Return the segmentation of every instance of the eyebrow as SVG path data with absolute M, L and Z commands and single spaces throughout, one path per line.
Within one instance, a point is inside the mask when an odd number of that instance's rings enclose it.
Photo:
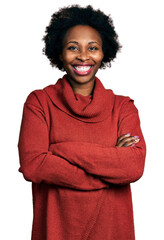
M 73 43 L 78 45 L 79 43 L 75 41 L 69 41 L 69 42 L 65 44 L 68 45 L 69 43 Z M 100 45 L 98 42 L 94 41 L 87 43 L 90 44 L 98 43 L 96 44 Z

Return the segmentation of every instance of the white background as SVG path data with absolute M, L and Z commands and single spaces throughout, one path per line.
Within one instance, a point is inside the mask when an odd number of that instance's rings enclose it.
M 163 25 L 164 19 L 162 0 L 134 0 L 102 0 L 98 1 L 92 0 L 83 0 L 78 2 L 82 6 L 86 6 L 89 2 L 95 9 L 99 8 L 107 14 L 111 14 L 123 48 L 113 63 L 111 68 L 99 71 L 97 75 L 99 77 L 106 88 L 111 88 L 116 94 L 127 95 L 134 99 L 136 105 L 139 110 L 142 130 L 147 144 L 147 153 L 145 170 L 144 175 L 138 182 L 132 184 L 133 201 L 136 237 L 137 240 L 147 240 L 151 239 L 160 240 L 164 239 L 164 206 L 164 184 L 163 132 L 164 115 L 163 106 L 163 88 L 162 81 L 164 77 L 163 71 L 164 43 Z M 1 151 L 0 174 L 1 180 L 0 195 L 0 210 L 1 226 L 0 239 L 7 240 L 11 239 L 22 240 L 27 240 L 31 239 L 32 207 L 31 184 L 23 179 L 22 174 L 18 172 L 19 164 L 17 145 L 24 101 L 29 93 L 33 90 L 45 87 L 50 84 L 55 83 L 57 79 L 64 74 L 58 70 L 51 68 L 47 59 L 42 53 L 43 43 L 41 40 L 44 34 L 45 27 L 48 25 L 51 15 L 61 7 L 76 3 L 78 1 L 32 0 L 25 1 L 17 0 L 14 1 L 4 0 L 0 7 L 0 29 L 1 35 L 0 39 L 1 77 L 0 106 L 1 114 L 0 121 Z

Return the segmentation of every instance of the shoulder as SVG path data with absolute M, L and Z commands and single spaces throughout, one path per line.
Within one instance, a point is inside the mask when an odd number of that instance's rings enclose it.
M 41 105 L 41 106 L 45 104 L 45 102 L 46 104 L 49 98 L 46 92 L 46 89 L 53 89 L 53 86 L 55 85 L 49 85 L 42 89 L 38 89 L 34 90 L 28 95 L 26 99 L 25 104 L 29 104 L 36 105 L 36 106 Z
M 113 110 L 115 110 L 121 114 L 132 113 L 137 113 L 138 111 L 134 103 L 134 100 L 128 96 L 119 95 L 115 94 L 112 90 L 108 89 L 106 90 L 110 93 L 109 94 L 113 95 Z

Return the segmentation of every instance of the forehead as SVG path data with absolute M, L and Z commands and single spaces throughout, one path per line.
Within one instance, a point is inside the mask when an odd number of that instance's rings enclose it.
M 73 27 L 72 27 L 67 31 L 63 40 L 64 40 L 64 42 L 70 41 L 71 40 L 75 40 L 79 42 L 82 41 L 87 41 L 85 42 L 94 41 L 98 41 L 100 43 L 102 42 L 101 37 L 98 31 L 92 27 L 87 25 L 78 25 Z

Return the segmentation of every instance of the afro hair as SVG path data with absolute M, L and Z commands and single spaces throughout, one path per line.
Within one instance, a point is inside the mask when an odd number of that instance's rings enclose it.
M 45 47 L 43 48 L 43 52 L 47 57 L 50 61 L 51 66 L 56 67 L 64 72 L 63 64 L 59 57 L 62 52 L 62 45 L 63 39 L 68 29 L 74 26 L 79 25 L 88 25 L 92 27 L 98 31 L 102 39 L 102 47 L 104 55 L 101 63 L 100 68 L 104 68 L 107 66 L 111 66 L 111 61 L 115 59 L 117 52 L 122 48 L 118 40 L 118 36 L 116 32 L 115 33 L 115 28 L 113 24 L 113 21 L 111 17 L 106 15 L 100 10 L 95 10 L 89 5 L 86 7 L 81 7 L 78 5 L 71 5 L 73 6 L 66 7 L 59 9 L 59 11 L 54 13 L 51 17 L 50 21 L 49 26 L 47 26 L 45 31 L 46 35 L 41 39 L 45 42 Z

